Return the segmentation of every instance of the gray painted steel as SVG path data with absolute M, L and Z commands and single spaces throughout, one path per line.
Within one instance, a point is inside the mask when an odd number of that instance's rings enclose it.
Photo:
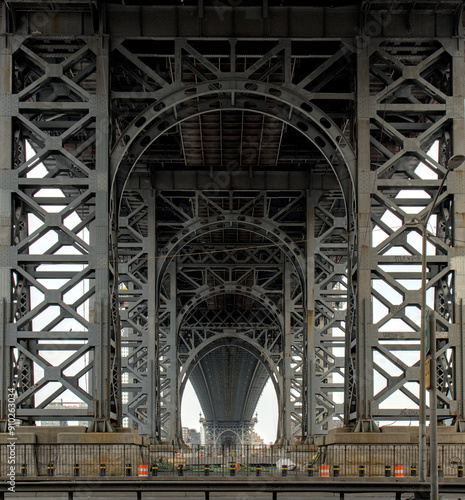
M 2 7 L 0 122 L 0 215 L 2 319 L 1 419 L 5 427 L 7 388 L 16 388 L 18 417 L 25 422 L 50 419 L 91 421 L 90 430 L 110 431 L 124 419 L 154 442 L 181 441 L 180 405 L 187 380 L 191 379 L 201 400 L 211 440 L 247 439 L 258 398 L 269 376 L 279 399 L 278 442 L 285 444 L 323 434 L 339 420 L 356 430 L 377 430 L 376 421 L 409 420 L 417 416 L 419 369 L 420 252 L 417 240 L 449 158 L 465 151 L 462 1 L 422 2 L 341 2 L 340 7 L 216 6 L 205 2 L 177 7 L 159 1 L 157 6 L 51 1 L 52 11 L 39 1 L 7 1 Z M 438 419 L 464 429 L 463 301 L 465 293 L 465 184 L 463 166 L 449 176 L 434 213 L 427 256 L 429 305 L 437 311 Z M 58 398 L 81 400 L 85 409 L 49 407 Z M 438 159 L 428 150 L 438 143 Z

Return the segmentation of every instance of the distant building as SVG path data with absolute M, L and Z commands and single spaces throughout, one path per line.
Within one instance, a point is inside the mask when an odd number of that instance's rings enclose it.
M 200 445 L 201 443 L 201 433 L 195 429 L 188 429 L 188 433 L 190 442 L 190 444 L 195 445 Z
M 260 445 L 264 444 L 264 442 L 262 438 L 254 431 L 252 433 L 252 440 L 251 444 L 256 445 Z
M 184 443 L 194 445 L 200 445 L 201 443 L 201 435 L 199 431 L 195 429 L 191 429 L 186 427 L 182 427 L 182 436 Z

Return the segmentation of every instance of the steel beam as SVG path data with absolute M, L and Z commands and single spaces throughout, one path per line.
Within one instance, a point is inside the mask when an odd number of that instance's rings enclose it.
M 109 242 L 110 229 L 108 215 L 109 202 L 107 185 L 108 173 L 109 123 L 108 95 L 109 83 L 109 67 L 108 40 L 102 37 L 98 42 L 96 57 L 96 84 L 95 119 L 96 135 L 95 139 L 96 153 L 95 219 L 90 227 L 90 242 L 96 253 L 94 285 L 96 292 L 93 302 L 93 312 L 97 329 L 97 341 L 94 360 L 94 422 L 90 428 L 96 431 L 101 431 L 111 427 L 111 419 L 121 424 L 120 393 L 120 346 L 118 324 L 115 319 L 115 315 L 113 297 L 109 297 L 110 283 L 110 273 L 108 261 L 110 255 Z
M 455 391 L 454 395 L 457 402 L 456 419 L 457 430 L 465 431 L 465 365 L 464 339 L 463 332 L 464 325 L 463 306 L 465 295 L 465 195 L 465 172 L 462 166 L 459 170 L 450 172 L 448 182 L 452 185 L 454 199 L 453 206 L 453 242 L 455 253 L 450 256 L 450 266 L 454 273 L 454 292 L 452 310 L 453 317 L 448 318 L 453 321 L 453 329 L 456 340 L 452 343 L 453 355 L 456 364 L 455 372 L 451 377 L 451 384 Z M 454 102 L 454 112 L 452 124 L 452 154 L 461 154 L 465 153 L 465 123 L 464 110 L 462 104 L 465 100 L 465 67 L 462 55 L 465 48 L 459 42 L 452 53 L 452 90 Z M 445 393 L 446 387 L 441 384 L 441 390 Z M 444 353 L 446 345 L 441 345 L 441 349 Z M 441 359 L 447 363 L 446 354 Z M 449 241 L 449 235 L 444 235 Z M 450 340 L 444 344 L 451 344 Z M 439 401 L 440 407 L 443 406 Z
M 357 242 L 358 246 L 357 256 L 358 260 L 357 281 L 357 330 L 355 338 L 351 335 L 347 348 L 349 349 L 350 365 L 354 364 L 356 368 L 354 385 L 346 396 L 346 404 L 347 410 L 346 425 L 352 420 L 357 420 L 357 430 L 370 430 L 374 427 L 371 412 L 372 378 L 370 371 L 372 353 L 366 348 L 368 335 L 367 326 L 370 322 L 371 286 L 371 278 L 370 259 L 372 231 L 371 218 L 371 192 L 370 145 L 369 109 L 368 104 L 370 99 L 369 76 L 369 55 L 367 49 L 358 53 L 357 61 L 358 103 L 357 113 L 358 133 L 358 198 Z
M 7 113 L 3 113 L 0 117 L 0 164 L 2 169 L 0 196 L 0 252 L 2 264 L 0 270 L 0 289 L 1 305 L 0 314 L 1 328 L 0 349 L 2 366 L 1 370 L 0 403 L 0 429 L 2 433 L 7 430 L 8 410 L 7 404 L 9 388 L 13 388 L 11 357 L 11 350 L 6 340 L 8 326 L 11 321 L 10 312 L 12 308 L 11 298 L 12 278 L 10 267 L 14 264 L 11 250 L 12 192 L 15 187 L 11 185 L 12 171 L 12 117 Z M 0 39 L 0 71 L 1 79 L 0 108 L 6 110 L 12 90 L 12 55 L 7 36 L 3 35 Z
M 202 7 L 200 16 L 195 7 L 91 5 L 81 2 L 65 3 L 51 0 L 55 10 L 45 11 L 40 3 L 12 0 L 3 5 L 0 112 L 2 181 L 0 195 L 2 371 L 0 420 L 5 418 L 5 389 L 14 383 L 17 391 L 17 416 L 25 423 L 50 417 L 68 421 L 70 411 L 48 407 L 53 400 L 64 395 L 79 399 L 88 409 L 74 412 L 77 419 L 93 419 L 92 430 L 108 430 L 121 421 L 121 370 L 125 387 L 124 416 L 155 442 L 179 439 L 179 402 L 185 376 L 202 348 L 199 344 L 182 353 L 182 321 L 211 347 L 213 336 L 224 339 L 227 325 L 218 320 L 203 337 L 198 333 L 206 324 L 219 307 L 218 293 L 240 295 L 271 312 L 285 342 L 279 353 L 259 338 L 268 324 L 255 315 L 257 334 L 236 325 L 234 342 L 250 344 L 268 364 L 283 403 L 279 435 L 283 441 L 325 433 L 344 412 L 345 424 L 357 430 L 376 430 L 375 420 L 412 419 L 418 406 L 419 356 L 419 222 L 425 218 L 452 154 L 464 153 L 464 71 L 460 1 L 403 3 L 395 8 L 380 0 L 341 8 L 299 7 Z M 452 173 L 438 199 L 427 247 L 428 306 L 436 311 L 438 334 L 438 419 L 453 418 L 459 430 L 465 430 L 463 338 L 464 260 L 464 167 Z M 256 166 L 241 149 L 238 167 L 208 164 L 208 138 L 204 128 L 210 117 L 219 115 L 220 164 L 225 161 L 223 117 L 242 114 L 239 141 L 248 140 L 245 115 L 261 114 Z M 273 169 L 263 163 L 265 122 L 295 129 L 311 147 L 282 158 L 275 148 Z M 169 167 L 160 160 L 158 141 L 168 136 L 178 138 L 183 149 L 192 129 L 203 135 L 200 166 L 183 150 Z M 270 284 L 262 287 L 263 269 L 273 274 L 277 263 L 285 268 L 280 300 Z M 208 243 L 213 256 L 222 248 L 232 255 L 209 259 L 200 248 Z M 229 246 L 217 235 L 241 235 Z M 240 249 L 248 257 L 240 265 L 232 254 Z M 437 159 L 429 149 L 438 144 Z M 339 400 L 344 383 L 345 403 Z
M 10 186 L 15 211 L 12 217 L 14 238 L 11 242 L 15 262 L 9 263 L 15 315 L 8 327 L 7 362 L 18 375 L 17 394 L 17 417 L 24 422 L 48 418 L 50 411 L 48 405 L 60 396 L 74 398 L 87 405 L 87 411 L 75 413 L 76 419 L 85 420 L 94 419 L 93 429 L 106 430 L 119 420 L 118 368 L 119 340 L 114 327 L 115 310 L 110 299 L 108 204 L 108 77 L 108 50 L 105 37 L 91 37 L 86 40 L 62 40 L 45 54 L 40 41 L 11 35 L 12 61 L 15 71 L 2 73 L 4 78 L 13 79 L 4 97 L 4 112 L 9 118 L 14 134 L 10 141 L 11 157 L 4 160 L 12 167 Z M 70 412 L 64 408 L 54 412 L 59 420 L 70 420 Z M 25 103 L 36 102 L 35 111 Z M 77 106 L 69 106 L 69 95 Z M 68 108 L 65 119 L 62 113 L 63 108 Z

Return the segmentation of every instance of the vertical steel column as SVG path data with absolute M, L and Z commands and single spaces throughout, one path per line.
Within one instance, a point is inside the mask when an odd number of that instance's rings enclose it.
M 117 395 L 113 376 L 92 376 L 92 389 L 79 381 L 101 366 L 101 361 L 107 359 L 102 345 L 108 346 L 111 356 L 106 373 L 114 374 L 119 339 L 102 339 L 102 330 L 110 333 L 108 313 L 106 319 L 103 309 L 108 310 L 108 173 L 105 166 L 108 161 L 108 80 L 108 66 L 97 62 L 107 51 L 98 36 L 68 44 L 72 53 L 65 55 L 54 45 L 56 63 L 48 62 L 33 39 L 16 38 L 12 64 L 15 68 L 14 75 L 30 70 L 29 65 L 20 62 L 24 56 L 38 64 L 36 71 L 42 75 L 32 82 L 17 77 L 17 91 L 5 105 L 4 114 L 12 117 L 14 136 L 8 143 L 15 153 L 9 164 L 14 169 L 9 176 L 9 188 L 14 194 L 11 228 L 14 234 L 7 251 L 15 257 L 8 264 L 13 275 L 11 286 L 13 290 L 11 318 L 8 325 L 10 348 L 17 347 L 21 356 L 9 359 L 19 377 L 17 401 L 17 416 L 23 421 L 47 417 L 51 414 L 49 403 L 69 389 L 89 407 L 78 411 L 62 408 L 52 412 L 61 420 L 95 418 L 93 429 L 108 427 L 96 424 L 106 418 L 116 420 Z M 55 79 L 77 97 L 74 102 L 60 101 L 66 93 L 55 95 L 46 89 L 51 79 Z M 66 74 L 74 65 L 82 65 L 86 67 L 73 82 Z M 86 366 L 71 376 L 67 369 L 78 360 Z M 93 84 L 83 84 L 83 78 L 93 73 L 99 89 L 98 94 Z M 68 345 L 73 354 L 65 360 L 62 356 L 63 342 Z M 92 223 L 92 244 L 87 242 L 87 230 Z M 28 227 L 29 215 L 41 221 Z M 41 189 L 52 189 L 48 197 L 41 196 Z M 47 358 L 52 351 L 58 355 L 52 363 Z M 106 391 L 94 383 L 101 382 L 111 388 Z M 25 145 L 31 146 L 30 158 L 26 158 Z M 47 385 L 48 395 L 36 396 Z M 54 128 L 56 116 L 60 118 L 60 125 Z M 35 107 L 38 113 L 28 111 L 29 106 Z M 101 240 L 103 248 L 98 248 L 97 238 Z M 104 408 L 107 403 L 111 414 Z M 100 76 L 95 74 L 98 65 Z M 36 368 L 42 368 L 43 376 Z M 54 287 L 63 278 L 62 284 Z M 34 301 L 29 300 L 34 292 Z M 81 285 L 83 292 L 78 295 Z
M 448 179 L 448 185 L 455 186 L 454 197 L 454 239 L 455 255 L 450 260 L 451 267 L 455 273 L 455 316 L 454 321 L 456 329 L 458 350 L 455 354 L 456 362 L 455 378 L 456 387 L 457 415 L 456 419 L 458 430 L 465 431 L 465 368 L 463 336 L 464 320 L 463 302 L 465 298 L 465 169 L 463 165 L 458 170 L 450 172 Z M 452 72 L 454 111 L 452 130 L 453 134 L 453 154 L 465 154 L 465 125 L 464 118 L 465 82 L 464 44 L 459 37 L 457 42 L 457 49 L 453 55 L 452 62 Z
M 11 50 L 8 45 L 8 36 L 4 33 L 0 38 L 0 167 L 1 171 L 0 180 L 0 296 L 1 300 L 0 307 L 0 320 L 1 324 L 0 349 L 1 374 L 0 387 L 0 432 L 5 431 L 7 412 L 7 404 L 8 389 L 11 383 L 10 351 L 6 344 L 6 329 L 10 321 L 12 283 L 10 267 L 13 263 L 11 249 L 11 225 L 12 215 L 11 211 L 12 173 L 12 120 L 8 105 L 10 101 L 12 88 L 12 59 Z M 2 11 L 6 15 L 6 8 Z
M 293 306 L 291 295 L 291 263 L 286 259 L 285 264 L 283 288 L 284 288 L 284 347 L 283 388 L 281 405 L 283 416 L 283 426 L 281 439 L 283 445 L 288 445 L 292 434 L 291 423 L 291 418 L 292 404 L 291 400 L 292 378 L 292 369 L 291 365 L 292 355 L 292 346 L 293 340 L 291 320 L 291 313 Z
M 457 406 L 452 358 L 457 346 L 453 331 L 454 315 L 451 298 L 456 290 L 454 273 L 451 266 L 454 251 L 452 217 L 448 214 L 451 194 L 456 190 L 456 182 L 448 182 L 446 191 L 442 191 L 448 160 L 455 151 L 451 141 L 453 118 L 463 116 L 463 96 L 459 106 L 448 80 L 437 80 L 432 77 L 437 71 L 452 75 L 452 64 L 456 43 L 448 39 L 431 39 L 424 44 L 427 52 L 412 65 L 412 56 L 397 52 L 395 40 L 371 39 L 368 45 L 370 92 L 359 96 L 359 107 L 365 107 L 370 120 L 370 152 L 366 151 L 366 157 L 371 156 L 370 171 L 359 168 L 359 210 L 366 215 L 369 206 L 366 194 L 371 193 L 371 223 L 359 228 L 359 237 L 368 240 L 369 232 L 374 229 L 371 249 L 363 240 L 358 243 L 360 263 L 357 278 L 359 285 L 359 310 L 364 316 L 359 319 L 360 331 L 351 340 L 358 338 L 358 351 L 353 357 L 366 366 L 359 366 L 357 387 L 358 395 L 358 419 L 366 429 L 373 428 L 373 418 L 382 420 L 410 418 L 403 411 L 395 407 L 394 398 L 402 393 L 409 397 L 412 405 L 419 405 L 420 442 L 425 435 L 425 412 L 419 398 L 409 387 L 410 382 L 417 384 L 424 379 L 423 353 L 419 362 L 401 360 L 396 351 L 419 352 L 419 340 L 424 338 L 419 319 L 421 311 L 425 312 L 421 289 L 416 290 L 404 283 L 404 277 L 419 281 L 421 277 L 418 266 L 427 251 L 421 249 L 418 239 L 428 212 L 435 203 L 432 198 L 438 194 L 438 232 L 428 238 L 428 288 L 435 296 L 434 308 L 439 314 L 443 340 L 440 354 L 444 376 L 441 380 L 439 418 L 454 414 Z M 363 85 L 363 66 L 359 65 L 359 95 Z M 371 298 L 363 289 L 371 279 Z M 363 126 L 359 119 L 359 135 L 362 142 Z M 411 40 L 408 44 L 414 52 L 417 41 Z M 371 278 L 363 274 L 367 267 L 371 268 Z M 403 118 L 408 113 L 412 122 L 405 123 Z M 360 153 L 368 144 L 359 143 Z M 425 447 L 421 446 L 421 457 L 425 457 Z M 371 383 L 373 374 L 377 376 L 376 384 Z M 382 387 L 381 375 L 386 380 L 386 386 Z M 401 372 L 394 374 L 392 364 Z M 430 99 L 433 92 L 439 99 Z M 425 477 L 420 467 L 420 479 Z M 400 96 L 407 101 L 400 104 Z
M 176 445 L 180 443 L 181 437 L 179 426 L 180 419 L 179 415 L 181 411 L 178 390 L 177 348 L 177 332 L 178 328 L 177 321 L 177 284 L 176 273 L 177 267 L 176 259 L 173 259 L 167 270 L 167 274 L 169 274 L 170 284 L 170 293 L 169 302 L 167 305 L 169 312 L 170 322 L 166 345 L 168 359 L 166 365 L 166 388 L 169 394 L 168 397 L 161 397 L 166 406 L 166 411 L 169 416 L 166 426 L 168 434 L 168 440 Z
M 108 41 L 106 37 L 100 36 L 98 40 L 99 46 L 96 51 L 97 84 L 96 89 L 96 147 L 95 190 L 96 201 L 95 212 L 95 219 L 91 233 L 91 244 L 95 257 L 95 288 L 94 321 L 97 331 L 97 343 L 95 351 L 94 368 L 94 417 L 96 421 L 92 427 L 96 431 L 102 431 L 107 429 L 110 421 L 119 419 L 119 396 L 115 390 L 119 383 L 114 377 L 118 377 L 119 367 L 115 368 L 114 363 L 119 364 L 119 332 L 112 331 L 112 298 L 110 294 L 109 248 L 110 230 L 108 214 L 109 206 L 109 154 L 109 68 Z
M 367 320 L 371 306 L 371 209 L 372 175 L 370 169 L 370 106 L 369 69 L 369 54 L 368 47 L 362 47 L 358 53 L 357 60 L 357 127 L 358 135 L 357 139 L 358 149 L 357 189 L 358 195 L 358 239 L 357 301 L 358 319 L 356 328 L 357 334 L 356 339 L 351 339 L 350 354 L 352 359 L 355 363 L 356 411 L 357 430 L 363 430 L 366 421 L 371 421 L 370 402 L 373 393 L 371 380 L 373 375 L 369 373 L 371 351 L 369 347 L 368 338 L 369 333 Z M 349 418 L 353 422 L 353 408 L 349 408 Z M 354 403 L 349 400 L 346 404 Z
M 160 439 L 160 387 L 158 371 L 158 357 L 159 347 L 156 315 L 158 302 L 156 257 L 157 245 L 155 217 L 156 213 L 155 190 L 146 188 L 133 191 L 129 190 L 124 193 L 123 205 L 119 222 L 119 239 L 118 243 L 119 255 L 119 284 L 121 291 L 119 296 L 121 328 L 122 366 L 124 381 L 122 388 L 123 392 L 128 394 L 128 402 L 123 407 L 123 416 L 128 418 L 128 423 L 144 435 L 150 436 L 155 443 Z
M 156 211 L 156 194 L 155 189 L 145 193 L 145 199 L 148 209 L 148 237 L 147 260 L 147 273 L 148 277 L 147 284 L 148 317 L 147 362 L 147 431 L 152 441 L 157 442 L 160 436 L 160 389 L 159 366 L 158 360 L 159 346 L 158 331 L 156 323 L 156 318 L 158 306 L 157 279 L 157 268 L 156 264 L 157 246 Z
M 430 316 L 429 320 L 430 342 L 430 356 L 431 360 L 430 385 L 430 471 L 431 493 L 431 500 L 439 500 L 438 481 L 438 433 L 437 429 L 438 425 L 437 416 L 437 351 L 436 347 L 437 343 L 436 336 L 436 326 L 435 313 L 433 312 Z
M 306 306 L 307 310 L 306 327 L 306 337 L 304 340 L 306 344 L 305 357 L 306 355 L 306 372 L 307 384 L 304 384 L 304 391 L 306 395 L 305 402 L 305 406 L 302 410 L 306 418 L 303 423 L 305 434 L 301 437 L 309 439 L 315 434 L 315 410 L 316 402 L 315 395 L 317 383 L 316 377 L 315 338 L 315 230 L 315 215 L 314 210 L 320 195 L 319 191 L 311 190 L 307 191 L 306 256 Z

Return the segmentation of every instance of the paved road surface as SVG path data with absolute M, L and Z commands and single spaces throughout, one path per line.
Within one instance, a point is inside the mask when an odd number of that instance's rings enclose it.
M 243 494 L 232 493 L 230 494 L 218 493 L 210 493 L 210 500 L 271 500 L 273 496 L 269 493 Z M 204 494 L 186 493 L 169 493 L 157 494 L 143 493 L 143 500 L 158 500 L 162 499 L 169 500 L 205 500 Z M 278 495 L 278 500 L 331 500 L 335 499 L 339 500 L 339 494 L 323 494 L 319 493 L 297 494 L 285 494 L 283 493 Z M 106 495 L 98 494 L 93 495 L 81 496 L 74 495 L 74 500 L 136 500 L 136 495 L 120 495 L 110 494 Z M 11 494 L 5 495 L 5 499 L 24 500 L 29 500 L 36 498 L 55 500 L 63 500 L 68 498 L 66 494 L 50 496 L 50 494 L 42 494 L 30 495 L 20 494 Z M 387 495 L 359 494 L 345 494 L 345 500 L 395 500 L 395 493 Z M 465 500 L 465 490 L 463 495 L 441 495 L 441 500 Z M 413 497 L 408 494 L 402 495 L 402 500 L 407 500 Z

